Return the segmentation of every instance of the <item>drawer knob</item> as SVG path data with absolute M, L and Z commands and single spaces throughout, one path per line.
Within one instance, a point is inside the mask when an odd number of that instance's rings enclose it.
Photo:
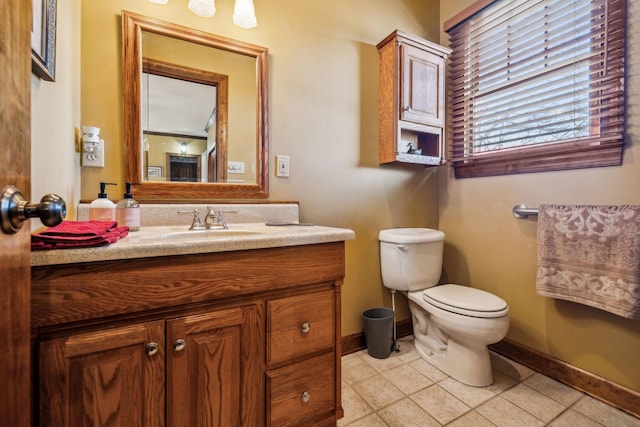
M 310 401 L 311 396 L 309 391 L 304 391 L 301 396 L 301 399 L 303 403 L 306 403 Z
M 301 325 L 301 331 L 304 333 L 308 333 L 310 330 L 310 323 L 308 322 L 306 322 Z
M 157 343 L 153 342 L 146 344 L 145 349 L 145 354 L 149 356 L 151 356 L 157 353 L 159 348 L 159 346 Z
M 183 339 L 178 339 L 174 341 L 172 345 L 175 352 L 176 351 L 180 351 L 184 349 L 185 345 L 185 340 Z

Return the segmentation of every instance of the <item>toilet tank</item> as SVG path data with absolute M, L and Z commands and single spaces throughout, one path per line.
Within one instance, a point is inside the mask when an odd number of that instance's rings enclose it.
M 411 291 L 425 289 L 437 285 L 441 275 L 444 237 L 444 233 L 438 230 L 423 228 L 396 228 L 379 231 L 381 271 L 384 286 L 388 288 L 403 291 Z

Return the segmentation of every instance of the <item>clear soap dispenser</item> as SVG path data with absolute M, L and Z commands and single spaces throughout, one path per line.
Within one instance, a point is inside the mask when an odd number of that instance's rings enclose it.
M 131 192 L 131 183 L 127 182 L 126 185 L 126 191 L 123 199 L 118 202 L 116 206 L 116 220 L 119 226 L 128 226 L 130 231 L 138 231 L 140 228 L 140 206 L 138 202 L 133 199 Z
M 107 198 L 106 185 L 117 185 L 114 183 L 110 183 L 100 182 L 100 193 L 98 194 L 98 198 L 92 201 L 89 206 L 89 220 L 110 221 L 115 221 L 115 204 Z

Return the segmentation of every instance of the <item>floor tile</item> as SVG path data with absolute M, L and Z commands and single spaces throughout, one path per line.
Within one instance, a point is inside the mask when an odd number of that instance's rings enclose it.
M 640 427 L 640 420 L 626 413 L 589 396 L 586 395 L 572 406 L 573 409 L 590 418 L 606 426 L 625 427 Z
M 408 395 L 423 389 L 433 384 L 433 381 L 428 378 L 409 365 L 403 364 L 383 373 L 383 375 L 404 393 Z
M 389 406 L 378 412 L 381 417 L 389 426 L 398 427 L 421 427 L 440 426 L 440 424 L 409 398 L 405 398 Z
M 362 359 L 372 366 L 376 371 L 380 372 L 384 372 L 404 364 L 404 361 L 400 358 L 398 353 L 392 352 L 390 356 L 384 359 L 380 359 L 372 357 L 367 355 L 362 357 Z
M 355 384 L 351 387 L 374 409 L 377 410 L 403 398 L 405 395 L 387 379 L 381 375 L 377 375 L 375 376 Z
M 420 358 L 413 361 L 409 362 L 409 365 L 433 381 L 438 382 L 448 377 L 448 376 L 438 369 L 423 359 Z
M 475 411 L 466 412 L 463 416 L 446 425 L 449 427 L 495 427 L 495 424 L 492 423 L 487 419 Z
M 567 406 L 569 406 L 577 401 L 582 396 L 581 392 L 541 374 L 537 373 L 524 380 L 523 383 L 543 394 Z
M 569 409 L 563 413 L 549 424 L 547 424 L 551 427 L 577 427 L 575 426 L 584 427 L 601 427 L 602 425 L 595 421 L 576 411 Z
M 399 353 L 397 353 L 400 359 L 407 363 L 420 358 L 419 354 L 415 350 L 413 346 L 413 339 L 406 341 L 402 340 L 398 340 Z
M 560 413 L 564 411 L 566 407 L 554 400 L 531 388 L 523 383 L 521 383 L 501 394 L 502 397 L 540 419 L 547 423 L 557 417 Z
M 376 370 L 360 356 L 356 355 L 342 361 L 342 379 L 348 384 L 352 384 L 374 376 L 378 374 Z
M 377 413 L 373 413 L 369 415 L 348 424 L 348 427 L 386 427 L 389 425 L 383 421 Z M 339 426 L 342 424 L 338 424 Z
M 462 383 L 452 378 L 447 378 L 437 384 L 456 397 L 458 399 L 470 407 L 473 408 L 490 399 L 496 395 L 496 394 L 486 387 L 473 387 Z
M 365 400 L 361 397 L 350 387 L 342 389 L 342 404 L 345 416 L 337 422 L 337 426 L 346 426 L 351 422 L 368 414 L 373 413 L 373 409 L 367 404 Z
M 526 427 L 530 426 L 535 427 L 544 425 L 543 421 L 535 417 L 502 397 L 498 396 L 481 405 L 476 410 L 478 413 L 499 427 Z
M 517 384 L 519 381 L 507 375 L 495 369 L 493 371 L 493 384 L 485 388 L 495 394 L 499 394 Z
M 437 384 L 432 386 L 411 395 L 410 398 L 435 419 L 443 425 L 459 417 L 470 410 L 470 408 Z

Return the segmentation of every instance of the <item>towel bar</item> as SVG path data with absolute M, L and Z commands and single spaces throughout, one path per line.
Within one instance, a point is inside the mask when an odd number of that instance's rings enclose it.
M 522 219 L 526 219 L 528 216 L 533 215 L 537 216 L 538 214 L 538 209 L 534 208 L 528 208 L 526 205 L 520 204 L 513 206 L 512 212 L 515 218 Z

